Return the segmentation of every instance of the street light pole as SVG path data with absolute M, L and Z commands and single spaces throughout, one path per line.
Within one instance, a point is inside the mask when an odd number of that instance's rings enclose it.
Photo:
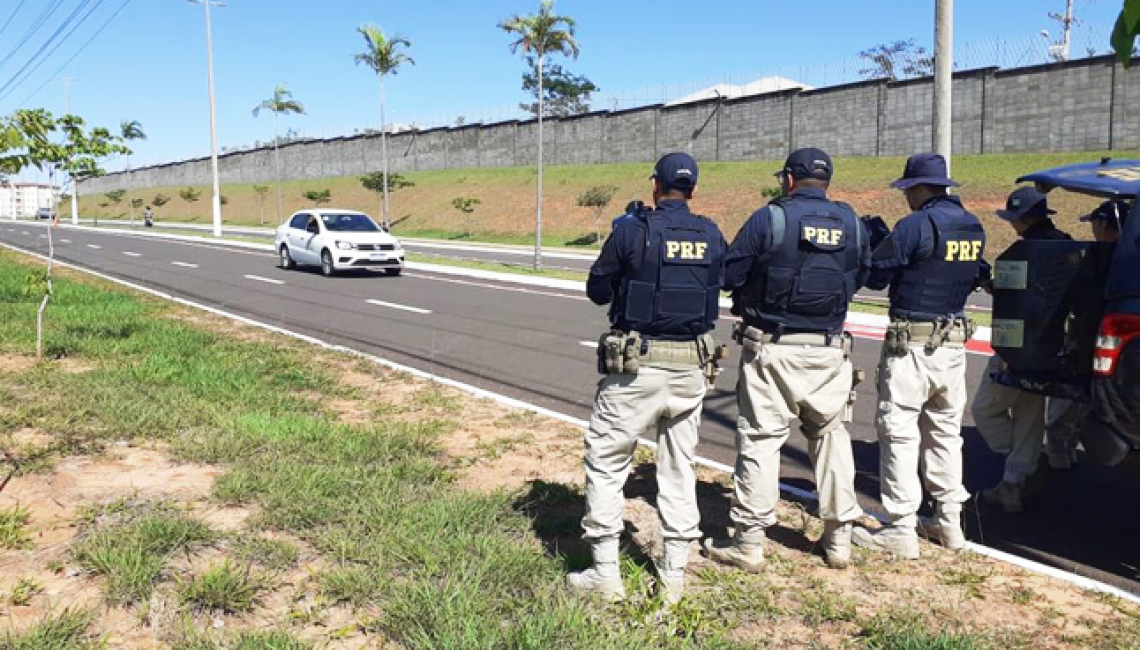
M 213 62 L 211 6 L 225 7 L 224 3 L 211 0 L 188 0 L 194 4 L 204 5 L 205 9 L 208 73 L 209 102 L 210 106 L 211 156 L 213 190 L 212 199 L 213 233 L 215 237 L 222 237 L 222 222 L 218 160 L 218 151 L 216 121 L 216 109 Z
M 71 183 L 70 201 L 71 219 L 73 225 L 79 225 L 77 198 L 77 184 L 72 172 L 69 172 L 69 179 Z M 71 113 L 71 83 L 75 79 L 71 77 L 59 77 L 59 80 L 63 81 L 65 86 L 65 116 Z
M 934 150 L 946 159 L 948 173 L 951 166 L 952 142 L 952 81 L 953 59 L 953 0 L 935 0 L 936 8 L 934 64 L 935 64 L 934 89 L 935 99 L 933 116 Z

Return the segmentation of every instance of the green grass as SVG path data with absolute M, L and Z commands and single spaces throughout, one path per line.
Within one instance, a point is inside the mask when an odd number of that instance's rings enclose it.
M 213 536 L 205 525 L 165 505 L 144 503 L 125 507 L 118 506 L 108 512 L 94 515 L 95 521 L 76 543 L 72 550 L 75 560 L 91 571 L 102 576 L 107 600 L 113 604 L 127 604 L 145 601 L 174 553 L 208 541 Z
M 32 540 L 25 528 L 30 520 L 30 514 L 26 507 L 16 505 L 0 509 L 0 548 L 7 549 L 22 549 L 31 548 Z
M 41 622 L 21 633 L 6 632 L 0 639 L 0 650 L 83 650 L 99 648 L 103 646 L 88 635 L 87 631 L 95 617 L 95 613 L 88 610 L 64 610 L 57 615 L 44 618 Z
M 860 637 L 864 647 L 868 650 L 990 650 L 998 647 L 992 640 L 981 634 L 951 629 L 929 630 L 923 623 L 922 616 L 915 613 L 900 612 L 879 615 L 863 624 Z
M 382 592 L 384 579 L 365 566 L 345 566 L 327 570 L 317 575 L 318 593 L 331 604 L 347 603 L 355 607 L 360 607 L 375 602 Z
M 10 604 L 14 606 L 27 606 L 31 601 L 33 597 L 43 592 L 43 586 L 33 578 L 23 577 L 15 582 L 11 588 L 7 599 Z
M 228 559 L 181 583 L 178 591 L 179 597 L 182 603 L 204 611 L 232 614 L 250 612 L 259 601 L 259 597 L 270 585 L 267 577 L 251 566 L 243 568 L 234 565 Z
M 283 540 L 252 537 L 247 534 L 235 542 L 233 550 L 234 556 L 241 561 L 249 563 L 256 563 L 268 569 L 276 571 L 283 571 L 294 567 L 298 561 L 299 553 L 295 546 Z
M 172 650 L 311 650 L 314 646 L 298 639 L 286 631 L 243 632 L 230 636 L 213 636 L 197 631 L 188 631 L 172 644 Z

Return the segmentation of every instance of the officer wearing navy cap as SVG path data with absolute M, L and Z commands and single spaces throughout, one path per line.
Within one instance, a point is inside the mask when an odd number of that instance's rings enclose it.
M 734 311 L 744 317 L 734 336 L 743 346 L 738 387 L 737 456 L 735 467 L 735 494 L 731 513 L 735 528 L 735 539 L 707 542 L 706 547 L 710 559 L 755 573 L 763 569 L 766 529 L 776 524 L 779 489 L 780 452 L 797 418 L 809 444 L 825 528 L 822 544 L 829 567 L 846 568 L 850 558 L 851 523 L 862 515 L 854 488 L 855 471 L 850 437 L 843 424 L 853 385 L 850 337 L 843 332 L 849 302 L 863 282 L 870 267 L 870 243 L 853 209 L 826 197 L 834 166 L 829 156 L 817 148 L 795 150 L 777 174 L 784 195 L 752 214 L 731 244 L 726 262 L 725 286 L 734 292 Z
M 1125 220 L 1132 209 L 1128 202 L 1120 200 L 1108 200 L 1101 204 L 1089 214 L 1080 218 L 1082 222 L 1090 223 L 1094 240 L 1098 242 L 1118 242 Z
M 945 159 L 937 153 L 922 153 L 908 158 L 902 177 L 890 185 L 903 191 L 912 213 L 900 220 L 891 234 L 874 250 L 870 288 L 889 288 L 891 318 L 878 371 L 878 401 L 876 427 L 880 443 L 880 495 L 889 522 L 876 534 L 859 527 L 852 533 L 855 544 L 910 559 L 918 558 L 917 517 L 925 483 L 936 504 L 931 535 L 954 551 L 966 545 L 960 522 L 962 505 L 970 496 L 962 484 L 962 441 L 959 428 L 967 400 L 965 343 L 973 330 L 963 314 L 968 295 L 986 281 L 989 271 L 982 258 L 986 238 L 981 224 L 948 189 L 960 185 L 948 177 Z
M 1010 514 L 1023 511 L 1022 491 L 1026 480 L 1036 472 L 1045 436 L 1048 430 L 1051 445 L 1059 449 L 1068 447 L 1076 439 L 1068 432 L 1071 418 L 1076 416 L 1070 400 L 1046 398 L 1042 395 L 1020 390 L 997 381 L 998 377 L 1007 372 L 1006 364 L 995 354 L 988 363 L 971 405 L 971 410 L 978 432 L 994 452 L 1005 455 L 1003 477 L 996 486 L 983 490 L 980 495 L 982 501 L 998 506 Z M 996 216 L 1005 221 L 1025 240 L 1068 241 L 1072 238 L 1057 227 L 1051 218 L 1055 211 L 1048 206 L 1047 195 L 1030 186 L 1023 186 L 1013 191 L 1007 198 L 1005 209 L 995 211 Z
M 586 514 L 581 525 L 592 549 L 593 567 L 567 576 L 570 588 L 616 600 L 625 597 L 619 570 L 619 537 L 623 529 L 624 488 L 639 437 L 648 430 L 657 432 L 657 460 L 658 500 L 664 540 L 664 553 L 658 562 L 658 585 L 665 601 L 672 604 L 681 598 L 691 541 L 700 537 L 693 464 L 703 401 L 707 388 L 704 368 L 711 363 L 716 346 L 710 334 L 719 313 L 719 295 L 726 242 L 713 221 L 689 211 L 700 173 L 695 159 L 684 153 L 670 153 L 659 160 L 652 175 L 654 208 L 637 210 L 628 218 L 619 220 L 590 271 L 586 293 L 596 305 L 612 304 L 609 313 L 612 330 L 599 341 L 599 369 L 604 375 L 598 385 L 590 427 L 586 437 Z

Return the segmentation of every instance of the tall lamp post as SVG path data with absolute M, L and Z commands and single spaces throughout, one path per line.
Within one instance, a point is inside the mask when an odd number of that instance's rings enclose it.
M 212 0 L 187 0 L 193 4 L 205 6 L 207 50 L 211 143 L 211 155 L 213 190 L 212 199 L 213 233 L 215 237 L 222 237 L 222 222 L 219 173 L 218 166 L 218 151 L 216 121 L 216 110 L 212 45 L 211 6 L 226 7 L 225 3 Z
M 952 111 L 953 29 L 953 0 L 935 0 L 936 10 L 934 63 L 935 67 L 934 84 L 934 92 L 935 96 L 933 122 L 934 144 L 935 151 L 944 157 L 949 171 L 951 165 L 952 133 Z

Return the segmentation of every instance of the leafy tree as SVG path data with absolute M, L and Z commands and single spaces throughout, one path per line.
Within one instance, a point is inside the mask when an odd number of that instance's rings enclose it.
M 1111 39 L 1111 44 L 1119 61 L 1127 68 L 1131 65 L 1131 58 L 1137 55 L 1135 44 L 1137 36 L 1140 35 L 1140 0 L 1125 0 L 1121 11 L 1115 24 Z
M 122 189 L 116 189 L 105 193 L 105 197 L 117 208 L 124 198 L 126 194 L 126 190 Z
M 600 246 L 602 240 L 601 235 L 602 214 L 618 190 L 615 185 L 599 185 L 590 188 L 577 197 L 577 206 L 593 209 L 596 240 Z
M 162 193 L 157 193 L 153 199 L 151 203 L 156 207 L 161 207 L 168 203 L 171 199 L 170 197 Z
M 120 136 L 114 136 L 104 127 L 85 128 L 85 121 L 78 116 L 66 115 L 57 119 L 44 109 L 21 110 L 0 119 L 0 176 L 14 175 L 28 168 L 66 171 L 72 179 L 98 176 L 105 173 L 98 163 L 108 156 L 130 152 Z M 43 294 L 37 313 L 37 333 L 36 352 L 37 360 L 43 360 L 43 322 L 44 314 L 53 294 L 52 273 L 54 262 L 53 226 L 47 229 L 49 250 L 45 272 L 32 278 L 26 290 Z
M 464 214 L 466 219 L 466 236 L 470 239 L 473 233 L 472 224 L 472 214 L 476 206 L 481 203 L 480 199 L 467 197 L 457 197 L 452 200 L 452 206 L 457 210 Z
M 414 66 L 415 61 L 403 51 L 411 47 L 411 41 L 406 37 L 399 34 L 387 36 L 380 27 L 373 25 L 362 25 L 357 30 L 365 40 L 366 50 L 353 56 L 353 60 L 359 65 L 366 65 L 378 76 L 380 91 L 380 124 L 383 165 L 382 174 L 385 179 L 389 177 L 389 165 L 386 136 L 386 114 L 385 79 L 388 74 L 397 74 L 399 67 L 406 63 Z M 389 216 L 389 182 L 382 181 L 383 204 L 382 209 L 385 229 L 390 227 Z
M 860 52 L 858 56 L 869 63 L 868 67 L 859 70 L 859 74 L 865 78 L 885 78 L 893 81 L 901 79 L 933 75 L 934 55 L 916 43 L 914 38 L 878 45 Z
M 302 193 L 303 198 L 313 202 L 314 206 L 318 206 L 330 203 L 331 201 L 331 190 L 326 188 L 321 190 L 309 190 Z
M 132 198 L 130 201 L 130 205 L 132 209 L 138 209 L 143 207 L 144 203 L 143 199 L 139 198 Z
M 545 98 L 542 83 L 545 78 L 543 71 L 544 59 L 547 54 L 562 54 L 576 59 L 579 53 L 579 47 L 575 38 L 576 20 L 554 13 L 554 0 L 541 0 L 538 13 L 524 16 L 516 15 L 500 23 L 499 27 L 516 39 L 509 45 L 512 52 L 522 51 L 525 56 L 533 57 L 534 75 L 538 81 L 536 94 L 538 106 L 537 117 L 537 138 L 538 142 L 537 161 L 536 221 L 534 268 L 539 271 L 542 267 L 541 247 L 542 235 L 543 170 L 543 119 Z
M 228 203 L 228 197 L 225 195 L 219 195 L 219 201 L 221 205 L 227 205 Z
M 382 202 L 381 208 L 383 212 L 383 203 L 385 188 L 386 187 L 389 193 L 408 187 L 414 187 L 415 183 L 401 174 L 393 172 L 387 175 L 387 182 L 385 185 L 385 176 L 383 171 L 371 172 L 358 178 L 363 186 L 366 190 L 376 193 Z M 390 226 L 389 222 L 384 224 L 386 228 Z
M 268 194 L 270 187 L 266 185 L 254 185 L 252 190 L 257 194 L 259 205 L 259 225 L 264 225 L 265 222 L 264 217 L 264 204 Z
M 560 64 L 553 63 L 544 69 L 542 84 L 544 117 L 564 117 L 588 112 L 591 94 L 598 91 L 598 87 L 585 76 L 575 75 L 565 70 Z M 528 71 L 523 78 L 523 90 L 537 98 L 538 86 L 536 74 Z M 522 103 L 519 107 L 537 117 L 539 106 L 537 101 L 532 103 Z M 533 57 L 526 57 L 527 66 L 533 70 L 538 68 Z
M 201 196 L 201 191 L 197 190 L 192 187 L 188 187 L 179 191 L 179 196 L 185 201 L 189 203 L 197 202 Z
M 305 113 L 303 105 L 293 99 L 292 92 L 288 90 L 285 84 L 281 83 L 276 86 L 272 97 L 263 101 L 253 109 L 252 114 L 256 118 L 262 110 L 272 111 L 274 117 L 274 156 L 275 174 L 277 190 L 278 218 L 279 223 L 283 223 L 283 207 L 281 189 L 281 179 L 279 150 L 280 138 L 278 130 L 278 123 L 281 115 Z
M 148 138 L 137 120 L 125 120 L 120 123 L 120 135 L 124 141 L 145 140 Z M 133 176 L 131 168 L 130 153 L 126 154 L 128 185 L 127 189 L 129 198 Z M 129 203 L 131 210 L 130 219 L 133 225 L 134 219 L 134 201 L 130 199 Z

